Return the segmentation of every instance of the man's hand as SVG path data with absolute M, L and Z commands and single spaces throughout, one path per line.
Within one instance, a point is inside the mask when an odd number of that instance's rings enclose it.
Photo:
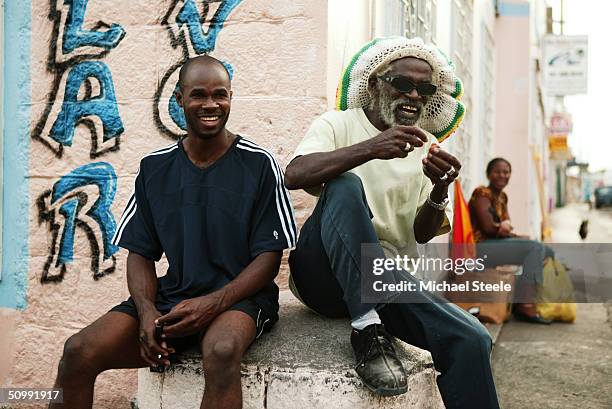
M 182 301 L 173 308 L 169 313 L 158 318 L 155 322 L 159 325 L 164 325 L 163 337 L 181 337 L 197 333 L 206 327 L 218 315 L 222 312 L 222 297 L 215 293 Z
M 150 365 L 154 366 L 165 365 L 171 364 L 167 358 L 170 353 L 175 351 L 167 347 L 166 342 L 155 338 L 155 320 L 161 316 L 161 314 L 156 308 L 149 308 L 142 313 L 139 318 L 140 324 L 139 336 L 140 344 L 140 353 L 142 358 Z
M 397 158 L 404 158 L 417 147 L 421 147 L 429 140 L 426 132 L 416 126 L 395 126 L 380 133 L 374 137 L 358 143 L 328 152 L 317 152 L 297 157 L 290 162 L 285 173 L 285 186 L 289 189 L 311 189 L 318 192 L 322 185 L 344 173 L 375 159 L 387 160 Z
M 437 144 L 432 144 L 429 150 L 427 157 L 423 159 L 423 172 L 432 182 L 436 186 L 447 186 L 455 180 L 458 175 L 461 168 L 461 164 L 457 158 L 447 152 L 443 151 Z
M 404 158 L 417 147 L 422 147 L 428 140 L 426 133 L 420 128 L 413 126 L 403 126 L 399 125 L 390 128 L 384 131 L 372 138 L 363 142 L 368 148 L 374 159 L 381 159 L 385 160 L 397 158 Z

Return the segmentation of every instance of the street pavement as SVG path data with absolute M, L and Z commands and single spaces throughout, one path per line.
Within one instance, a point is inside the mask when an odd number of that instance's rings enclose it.
M 578 318 L 574 324 L 553 323 L 549 326 L 524 323 L 511 320 L 502 327 L 493 352 L 493 368 L 501 406 L 505 409 L 566 409 L 570 408 L 591 409 L 612 409 L 612 293 L 607 304 L 578 304 Z M 590 210 L 586 204 L 570 204 L 554 211 L 551 218 L 552 240 L 557 243 L 582 243 L 578 233 L 580 223 L 586 217 L 589 221 L 589 232 L 585 243 L 612 243 L 612 209 Z

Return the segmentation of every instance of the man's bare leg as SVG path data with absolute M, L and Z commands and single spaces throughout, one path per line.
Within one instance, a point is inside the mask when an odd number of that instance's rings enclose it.
M 252 318 L 244 312 L 230 310 L 219 315 L 210 325 L 202 341 L 202 349 L 205 380 L 205 387 L 204 396 L 200 408 L 213 409 L 237 409 L 242 408 L 242 399 L 240 365 L 244 353 L 255 338 L 256 332 L 256 325 Z
M 80 409 L 92 407 L 94 384 L 97 375 L 106 370 L 110 369 L 143 367 L 149 365 L 140 357 L 139 328 L 139 323 L 133 316 L 119 312 L 109 312 L 88 326 L 72 336 L 65 342 L 63 354 L 59 364 L 55 388 L 63 388 L 63 404 L 50 404 L 49 409 Z

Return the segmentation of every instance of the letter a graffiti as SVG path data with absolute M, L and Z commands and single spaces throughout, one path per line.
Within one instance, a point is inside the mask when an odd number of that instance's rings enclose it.
M 101 62 L 83 62 L 73 68 L 69 73 L 65 88 L 64 99 L 60 112 L 51 130 L 50 137 L 64 146 L 71 146 L 73 140 L 75 127 L 82 118 L 93 115 L 99 117 L 103 125 L 103 142 L 121 134 L 124 129 L 119 115 L 111 73 L 106 65 Z M 100 94 L 81 101 L 77 100 L 79 90 L 86 80 L 94 78 L 100 83 Z
M 107 24 L 99 20 L 91 30 L 84 29 L 86 10 L 89 0 L 50 0 L 51 11 L 48 17 L 54 22 L 48 65 L 48 69 L 54 73 L 53 87 L 48 97 L 47 105 L 32 133 L 32 138 L 40 142 L 52 151 L 60 159 L 63 155 L 64 148 L 72 146 L 76 127 L 83 124 L 89 131 L 91 139 L 90 158 L 94 159 L 109 152 L 119 150 L 120 136 L 125 130 L 119 113 L 112 76 L 109 67 L 99 60 L 103 58 L 122 41 L 127 32 L 118 24 Z

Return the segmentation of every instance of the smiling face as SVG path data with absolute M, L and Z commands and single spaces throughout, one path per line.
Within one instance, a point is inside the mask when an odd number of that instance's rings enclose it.
M 421 116 L 423 109 L 429 98 L 428 96 L 420 95 L 415 88 L 409 92 L 402 93 L 390 84 L 373 76 L 371 79 L 371 86 L 373 86 L 373 98 L 370 107 L 371 110 L 377 112 L 382 122 L 388 126 L 403 125 L 414 125 Z M 391 77 L 402 76 L 409 80 L 416 85 L 423 83 L 431 83 L 432 79 L 432 69 L 428 63 L 423 60 L 412 57 L 407 57 L 392 62 L 385 74 Z
M 182 77 L 180 89 L 176 95 L 177 101 L 184 111 L 189 135 L 205 139 L 213 138 L 223 132 L 230 113 L 232 92 L 230 80 L 227 72 L 219 62 L 209 57 L 195 60 L 190 63 Z
M 506 187 L 509 181 L 511 174 L 511 168 L 508 162 L 504 160 L 496 160 L 491 166 L 490 170 L 487 175 L 489 181 L 491 186 L 497 190 L 501 191 Z

